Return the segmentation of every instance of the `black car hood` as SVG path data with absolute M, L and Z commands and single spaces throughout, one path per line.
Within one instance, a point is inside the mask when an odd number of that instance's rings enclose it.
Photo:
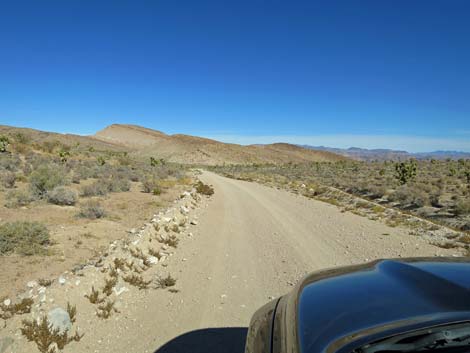
M 297 337 L 301 352 L 326 352 L 335 351 L 349 342 L 358 338 L 366 332 L 370 334 L 378 331 L 427 322 L 438 322 L 444 318 L 448 321 L 452 318 L 461 320 L 470 319 L 470 263 L 460 259 L 411 259 L 407 260 L 383 260 L 362 265 L 330 270 L 311 275 L 299 284 L 296 301 L 297 309 Z

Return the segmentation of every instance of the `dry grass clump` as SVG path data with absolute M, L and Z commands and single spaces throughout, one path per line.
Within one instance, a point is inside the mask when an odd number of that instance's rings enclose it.
M 92 288 L 92 289 L 90 294 L 86 294 L 85 297 L 86 298 L 93 304 L 98 304 L 103 302 L 104 300 L 104 298 L 100 298 L 100 292 L 96 290 L 95 289 L 93 285 Z
M 56 346 L 60 351 L 68 344 L 74 341 L 76 342 L 80 341 L 83 336 L 77 332 L 73 335 L 71 337 L 67 331 L 61 333 L 58 329 L 52 329 L 50 324 L 46 316 L 43 316 L 38 322 L 35 320 L 23 320 L 23 327 L 19 330 L 21 330 L 22 335 L 26 337 L 28 341 L 36 343 L 38 350 L 42 353 L 57 353 Z
M 158 240 L 162 243 L 174 248 L 177 248 L 179 241 L 178 237 L 175 235 L 174 234 L 170 234 L 169 236 L 160 240 Z
M 72 323 L 75 323 L 76 319 L 77 310 L 75 305 L 71 306 L 69 302 L 67 302 L 67 306 L 66 310 L 69 315 L 69 317 Z
M 209 185 L 205 184 L 201 181 L 198 181 L 195 186 L 197 193 L 205 195 L 210 196 L 214 194 L 214 189 Z
M 0 308 L 3 312 L 0 312 L 0 318 L 4 319 L 5 320 L 10 318 L 14 316 L 15 315 L 19 315 L 29 313 L 31 312 L 31 309 L 34 302 L 33 299 L 29 298 L 24 298 L 18 303 L 11 305 L 7 306 L 2 303 L 0 303 Z
M 159 261 L 161 257 L 162 256 L 160 252 L 152 248 L 150 248 L 148 249 L 149 255 L 156 257 Z
M 134 274 L 133 274 L 123 277 L 123 280 L 128 283 L 136 287 L 141 290 L 143 289 L 147 289 L 151 282 L 152 281 L 145 281 L 142 276 Z
M 46 279 L 42 278 L 38 280 L 38 284 L 43 287 L 49 287 L 53 282 L 53 280 L 51 279 Z
M 157 277 L 156 282 L 156 288 L 164 289 L 170 287 L 174 286 L 176 283 L 176 279 L 175 279 L 169 274 L 168 273 L 167 277 Z
M 18 221 L 14 222 L 8 222 L 0 225 L 0 256 L 14 252 L 24 255 L 29 255 L 46 254 L 46 248 L 50 243 L 49 232 L 45 225 L 39 222 Z
M 114 312 L 118 313 L 119 312 L 115 307 L 115 301 L 107 300 L 106 302 L 98 306 L 96 313 L 96 315 L 100 318 L 104 319 L 108 319 L 112 314 Z
M 116 258 L 113 260 L 114 266 L 114 267 L 116 270 L 118 269 L 122 271 L 125 271 L 126 269 L 126 263 L 125 259 L 121 258 Z
M 112 293 L 113 288 L 115 287 L 118 281 L 117 273 L 116 272 L 116 276 L 112 276 L 110 277 L 105 279 L 105 284 L 101 292 L 107 296 L 110 296 Z

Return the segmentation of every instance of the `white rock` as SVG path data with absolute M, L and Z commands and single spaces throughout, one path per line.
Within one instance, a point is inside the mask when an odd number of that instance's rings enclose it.
M 50 324 L 51 329 L 55 329 L 54 330 L 58 329 L 60 334 L 69 331 L 71 328 L 72 324 L 68 312 L 63 309 L 59 307 L 48 312 L 47 316 Z
M 39 301 L 42 303 L 46 302 L 46 293 L 45 295 L 44 293 L 39 296 Z
M 127 291 L 129 291 L 129 289 L 128 288 L 124 286 L 120 286 L 120 287 L 117 286 L 113 288 L 113 290 L 116 295 L 116 296 L 120 296 L 123 293 Z
M 188 214 L 189 213 L 189 209 L 183 205 L 180 207 L 180 212 L 184 215 Z
M 167 223 L 171 222 L 172 220 L 172 218 L 168 217 L 163 217 L 162 220 Z
M 5 299 L 3 302 L 4 306 L 8 307 L 9 305 L 10 307 L 11 301 L 9 298 Z
M 38 288 L 38 293 L 41 294 L 45 293 L 46 291 L 46 287 L 42 287 L 44 286 Z
M 27 283 L 27 287 L 29 288 L 33 288 L 37 286 L 39 284 L 35 281 L 30 281 Z
M 134 228 L 133 228 L 129 230 L 130 235 L 131 234 L 135 234 L 137 230 Z
M 153 256 L 148 256 L 148 258 L 147 258 L 149 263 L 152 264 L 157 264 L 159 260 L 158 259 L 157 257 Z
M 191 220 L 190 224 L 191 223 L 192 225 L 196 225 L 199 223 L 195 220 Z
M 80 280 L 76 280 L 75 284 L 77 287 L 80 283 Z
M 59 284 L 64 285 L 66 283 L 66 279 L 65 278 L 61 276 L 60 278 L 59 276 L 58 282 Z

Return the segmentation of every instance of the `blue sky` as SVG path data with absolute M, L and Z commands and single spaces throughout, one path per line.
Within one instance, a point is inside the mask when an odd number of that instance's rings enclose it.
M 53 131 L 90 134 L 112 123 L 133 123 L 172 133 L 183 133 L 206 136 L 237 143 L 260 143 L 278 141 L 340 147 L 381 147 L 423 151 L 441 149 L 470 150 L 470 2 L 465 0 L 313 1 L 201 1 L 156 0 L 150 1 L 16 0 L 2 2 L 0 10 L 0 124 L 24 126 Z

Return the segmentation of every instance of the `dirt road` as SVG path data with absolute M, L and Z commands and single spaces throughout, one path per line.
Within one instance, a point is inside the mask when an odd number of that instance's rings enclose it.
M 343 213 L 335 206 L 253 183 L 229 179 L 204 171 L 200 179 L 214 186 L 215 194 L 196 211 L 197 221 L 189 230 L 193 236 L 185 236 L 165 267 L 160 270 L 162 274 L 171 273 L 177 280 L 178 293 L 160 290 L 140 291 L 127 298 L 120 308 L 121 313 L 106 321 L 90 317 L 83 339 L 66 347 L 65 352 L 156 352 L 160 353 L 177 352 L 206 353 L 242 352 L 247 325 L 254 311 L 272 298 L 283 294 L 306 273 L 328 267 L 363 262 L 382 257 L 450 255 L 454 252 L 430 245 L 420 238 L 409 235 L 406 229 L 388 227 L 382 223 L 349 213 Z

